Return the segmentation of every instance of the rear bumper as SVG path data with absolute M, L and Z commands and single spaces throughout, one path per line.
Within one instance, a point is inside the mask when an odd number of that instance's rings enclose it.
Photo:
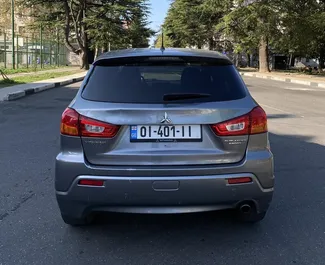
M 145 177 L 93 176 L 80 175 L 76 178 L 67 191 L 56 191 L 57 200 L 62 213 L 76 217 L 80 217 L 91 212 L 98 211 L 122 212 L 135 213 L 179 213 L 209 211 L 234 208 L 241 202 L 246 201 L 254 201 L 259 212 L 266 211 L 272 199 L 273 192 L 273 188 L 263 188 L 255 175 L 251 174 L 228 174 L 224 175 L 194 176 Z M 100 179 L 105 181 L 104 187 L 96 187 L 78 186 L 79 179 Z M 244 184 L 230 185 L 227 183 L 226 178 L 251 177 L 253 182 Z

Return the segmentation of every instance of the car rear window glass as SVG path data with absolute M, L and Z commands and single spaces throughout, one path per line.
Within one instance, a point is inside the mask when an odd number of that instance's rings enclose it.
M 246 90 L 242 80 L 234 66 L 227 63 L 221 63 L 217 61 L 206 63 L 201 59 L 197 62 L 193 61 L 189 62 L 176 60 L 168 60 L 162 61 L 148 60 L 139 62 L 125 63 L 119 65 L 117 61 L 102 63 L 94 66 L 82 93 L 82 97 L 88 100 L 116 103 L 169 103 L 164 100 L 164 95 L 175 94 L 192 94 L 201 93 L 208 94 L 208 97 L 198 98 L 190 98 L 177 100 L 177 103 L 223 101 L 236 100 L 246 97 Z

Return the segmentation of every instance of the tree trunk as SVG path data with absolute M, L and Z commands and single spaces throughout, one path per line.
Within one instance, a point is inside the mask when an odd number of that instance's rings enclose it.
M 324 64 L 325 60 L 324 56 L 322 57 L 320 57 L 319 62 L 319 73 L 323 73 L 322 72 L 324 68 Z
M 87 51 L 82 51 L 79 56 L 80 56 L 81 66 L 80 68 L 82 69 L 89 70 L 90 66 L 89 68 L 88 54 Z
M 98 56 L 99 50 L 97 44 L 95 50 L 94 58 L 95 60 Z
M 250 53 L 247 53 L 247 66 L 250 67 L 251 67 L 251 57 Z
M 215 45 L 216 47 L 215 43 L 216 44 L 214 39 L 213 38 L 212 36 L 210 39 L 209 37 L 209 50 L 215 50 Z
M 241 57 L 239 53 L 236 53 L 236 67 L 239 68 L 240 68 L 241 64 Z
M 85 24 L 80 23 L 85 19 L 86 1 L 84 0 L 83 4 L 78 12 L 74 12 L 72 8 L 72 2 L 70 6 L 67 0 L 64 3 L 65 18 L 64 33 L 65 38 L 64 39 L 65 44 L 68 49 L 76 54 L 80 57 L 80 61 L 81 69 L 89 70 L 88 51 L 88 41 Z M 70 42 L 71 25 L 71 21 L 73 22 L 74 30 L 76 34 L 76 40 L 78 48 L 74 47 Z
M 236 67 L 237 63 L 237 54 L 234 52 L 232 55 L 232 61 L 233 65 L 235 65 Z
M 322 73 L 325 66 L 324 63 L 325 65 L 325 47 L 320 50 L 319 65 L 319 73 Z
M 291 52 L 290 54 L 288 66 L 288 69 L 292 68 L 291 67 L 293 58 L 293 54 Z
M 269 62 L 268 49 L 268 41 L 266 36 L 261 36 L 259 47 L 259 72 L 270 72 Z
M 82 61 L 83 69 L 88 70 L 90 69 L 89 60 L 89 53 L 88 55 L 89 49 L 89 42 L 88 37 L 86 24 L 84 21 L 86 17 L 87 3 L 87 2 L 88 1 L 84 0 L 83 4 L 82 17 L 83 17 L 82 20 L 83 22 L 81 28 L 81 33 L 83 44 L 83 48 L 84 48 L 82 52 L 83 53 L 82 57 Z

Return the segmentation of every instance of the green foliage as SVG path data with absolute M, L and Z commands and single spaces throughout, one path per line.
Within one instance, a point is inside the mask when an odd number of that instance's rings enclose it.
M 214 47 L 215 24 L 223 17 L 223 10 L 225 6 L 224 1 L 202 0 L 177 0 L 172 3 L 165 20 L 164 27 L 166 34 L 172 42 L 173 46 L 179 46 L 183 47 L 188 46 L 196 46 L 200 48 L 208 42 L 211 49 Z
M 325 0 L 211 0 L 174 0 L 172 3 L 165 21 L 164 26 L 165 30 L 170 42 L 171 46 L 178 46 L 182 47 L 191 46 L 196 46 L 200 48 L 207 43 L 210 49 L 230 49 L 235 53 L 243 53 L 252 54 L 259 50 L 264 55 L 260 57 L 260 64 L 267 65 L 268 53 L 280 53 L 297 56 L 319 58 L 322 65 L 325 60 Z
M 165 48 L 172 47 L 173 47 L 173 41 L 169 38 L 167 34 L 164 34 L 164 46 Z M 154 44 L 155 48 L 161 48 L 162 46 L 162 34 L 158 34 L 155 40 Z
M 148 26 L 148 22 L 147 17 L 149 13 L 147 1 L 141 0 L 108 1 L 107 1 L 102 1 L 103 5 L 95 8 L 89 14 L 85 20 L 88 29 L 87 31 L 92 40 L 92 47 L 107 47 L 107 43 L 111 43 L 112 47 L 116 49 L 132 47 L 136 48 L 143 47 L 148 47 L 148 40 L 154 33 Z
M 206 46 L 213 50 L 230 50 L 235 53 L 243 53 L 252 54 L 259 50 L 260 65 L 267 66 L 268 53 L 281 53 L 295 56 L 319 58 L 322 65 L 325 60 L 325 0 L 173 0 L 163 25 L 166 47 L 180 47 L 195 46 L 199 48 Z M 148 17 L 149 11 L 148 0 L 55 0 L 51 1 L 41 0 L 15 0 L 23 2 L 24 7 L 33 7 L 34 14 L 36 19 L 35 27 L 39 27 L 38 23 L 50 29 L 57 28 L 61 38 L 65 40 L 66 46 L 76 53 L 82 56 L 89 48 L 107 51 L 109 42 L 111 49 L 134 47 L 147 47 L 149 38 L 155 34 L 148 26 Z M 161 47 L 161 35 L 157 35 L 155 46 Z
M 261 37 L 265 37 L 270 43 L 278 37 L 279 33 L 279 7 L 277 1 L 270 0 L 268 1 L 256 1 L 248 5 L 242 5 L 232 6 L 227 14 L 223 18 L 221 24 L 217 25 L 217 29 L 222 30 L 228 37 L 232 38 L 237 47 L 240 47 L 240 50 L 248 52 L 251 50 L 256 50 L 260 43 Z
M 85 60 L 88 59 L 83 54 L 88 53 L 88 49 L 96 49 L 107 50 L 109 42 L 112 49 L 126 48 L 131 47 L 148 47 L 149 38 L 155 33 L 148 28 L 148 22 L 147 18 L 149 11 L 148 0 L 58 0 L 54 1 L 36 0 L 28 0 L 28 6 L 33 8 L 36 21 L 35 25 L 40 24 L 44 27 L 54 28 L 57 27 L 59 33 L 64 40 L 67 48 L 79 55 Z M 21 0 L 26 6 L 26 1 Z
M 147 18 L 148 12 L 148 8 L 145 4 L 134 13 L 134 16 L 132 22 L 131 22 L 128 30 L 128 34 L 130 41 L 130 43 L 131 47 L 136 48 L 146 48 L 149 46 L 148 43 L 149 38 L 153 36 L 156 33 L 148 27 L 148 22 Z

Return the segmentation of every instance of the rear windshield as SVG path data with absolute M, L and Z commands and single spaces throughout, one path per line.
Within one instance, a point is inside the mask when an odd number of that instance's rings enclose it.
M 165 96 L 172 94 L 206 94 L 204 97 L 179 99 L 170 103 L 180 103 L 222 101 L 236 100 L 246 97 L 246 91 L 242 80 L 233 65 L 226 64 L 214 65 L 201 63 L 178 63 L 172 62 L 156 63 L 153 62 L 149 63 L 133 63 L 130 65 L 103 64 L 94 66 L 92 72 L 82 93 L 82 97 L 88 100 L 116 103 L 169 103 Z

